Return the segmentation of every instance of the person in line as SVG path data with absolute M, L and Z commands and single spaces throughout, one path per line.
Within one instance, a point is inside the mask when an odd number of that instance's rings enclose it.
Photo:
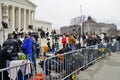
M 23 44 L 21 45 L 21 49 L 22 49 L 24 54 L 26 55 L 26 59 L 31 61 L 32 63 L 32 56 L 33 50 L 32 52 L 33 48 L 33 45 L 32 38 L 30 38 L 30 35 L 26 34 L 25 35 L 25 39 L 23 40 Z
M 68 38 L 69 49 L 72 50 L 76 49 L 75 48 L 75 43 L 76 41 L 74 37 L 73 38 L 73 34 L 70 34 Z
M 34 35 L 36 34 L 33 33 L 29 33 L 30 37 L 32 40 L 32 61 L 35 67 L 35 71 L 37 72 L 36 67 L 36 53 L 37 47 L 36 49 L 37 42 Z
M 20 38 L 23 38 L 24 34 L 23 30 L 25 29 L 22 28 L 19 33 Z
M 67 41 L 65 34 L 63 34 L 62 39 L 63 50 L 64 48 L 65 50 Z
M 9 66 L 8 63 L 9 65 L 9 61 L 14 60 L 16 60 L 14 59 L 22 54 L 20 53 L 18 53 L 19 48 L 19 44 L 18 44 L 17 40 L 13 39 L 13 34 L 11 33 L 8 34 L 8 39 L 7 40 L 3 42 L 3 44 L 2 48 L 0 52 L 0 69 L 1 69 L 5 68 Z M 9 72 L 5 71 L 3 73 L 3 80 L 10 80 L 9 76 L 8 78 L 8 73 Z M 0 80 L 2 80 L 2 74 L 0 71 Z
M 17 39 L 14 39 L 14 37 L 12 33 L 9 33 L 8 36 L 7 40 L 3 42 L 3 47 L 7 45 L 13 46 L 17 46 L 15 47 L 17 52 L 19 51 L 19 43 Z
M 15 40 L 16 39 L 18 38 L 18 28 L 16 28 L 14 32 L 13 30 L 13 34 Z

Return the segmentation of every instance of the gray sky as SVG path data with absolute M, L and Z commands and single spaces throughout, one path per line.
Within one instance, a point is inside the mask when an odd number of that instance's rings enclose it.
M 119 26 L 118 28 L 120 29 L 120 0 L 30 0 L 37 5 L 36 12 L 36 19 L 48 21 L 53 23 L 53 28 L 55 28 L 59 29 L 61 27 L 66 25 L 66 26 L 70 24 L 70 20 L 73 18 L 81 15 L 80 4 L 82 7 L 82 14 L 85 15 L 89 16 L 89 15 L 94 18 L 95 18 L 97 22 L 114 23 L 118 26 Z

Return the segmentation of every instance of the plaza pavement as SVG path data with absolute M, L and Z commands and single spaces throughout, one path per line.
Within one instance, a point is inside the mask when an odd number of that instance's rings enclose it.
M 112 56 L 110 56 L 105 59 L 100 60 L 95 63 L 94 65 L 90 66 L 85 70 L 84 71 L 80 71 L 80 72 L 79 76 L 78 74 L 75 80 L 120 80 L 120 52 L 115 52 L 117 53 L 112 53 Z

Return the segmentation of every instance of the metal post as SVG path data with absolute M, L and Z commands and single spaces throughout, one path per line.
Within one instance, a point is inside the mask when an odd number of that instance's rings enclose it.
M 80 4 L 80 8 L 81 18 L 81 23 L 80 21 L 81 25 L 80 23 L 81 29 L 81 36 L 83 34 L 82 23 L 83 18 L 82 15 L 82 6 Z

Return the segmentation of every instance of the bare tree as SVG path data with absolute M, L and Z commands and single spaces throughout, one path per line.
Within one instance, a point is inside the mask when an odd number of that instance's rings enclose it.
M 111 28 L 107 30 L 107 33 L 110 35 L 114 35 L 115 37 L 118 33 L 118 30 Z

